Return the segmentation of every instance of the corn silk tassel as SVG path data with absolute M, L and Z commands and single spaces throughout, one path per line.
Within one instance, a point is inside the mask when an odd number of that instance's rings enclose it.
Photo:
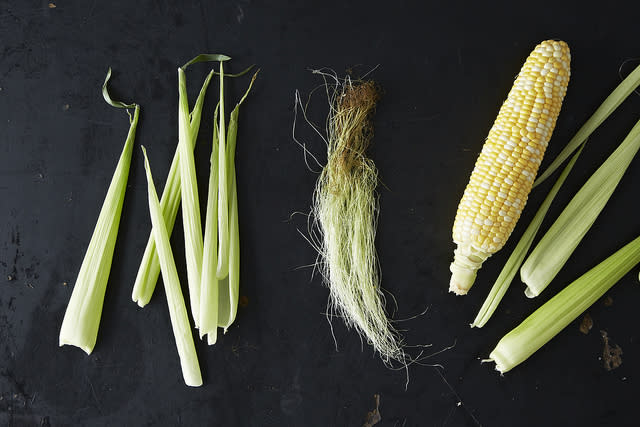
M 348 328 L 354 328 L 380 355 L 386 365 L 398 360 L 406 365 L 402 339 L 392 325 L 384 310 L 384 297 L 381 290 L 379 268 L 375 245 L 378 209 L 378 200 L 375 190 L 378 183 L 378 172 L 372 160 L 366 157 L 366 151 L 371 142 L 373 131 L 371 119 L 379 97 L 376 85 L 371 81 L 336 80 L 336 86 L 331 86 L 325 82 L 330 104 L 330 110 L 327 122 L 327 161 L 317 182 L 313 197 L 312 216 L 314 221 L 310 231 L 311 242 L 319 252 L 318 267 L 330 292 L 327 314 L 329 318 L 335 316 L 343 319 Z

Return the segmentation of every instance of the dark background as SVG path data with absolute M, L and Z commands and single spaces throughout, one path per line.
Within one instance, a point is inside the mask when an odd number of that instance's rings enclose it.
M 54 9 L 46 2 L 0 2 L 0 423 L 7 425 L 89 425 L 360 426 L 379 393 L 383 426 L 474 426 L 637 425 L 637 397 L 640 390 L 640 350 L 637 321 L 640 292 L 636 269 L 610 291 L 611 307 L 600 301 L 588 310 L 595 324 L 589 335 L 580 334 L 577 320 L 523 365 L 502 377 L 488 364 L 482 364 L 499 339 L 554 293 L 640 233 L 637 162 L 633 163 L 605 210 L 561 273 L 541 297 L 529 301 L 516 281 L 488 326 L 479 330 L 468 327 L 522 230 L 553 180 L 536 190 L 509 245 L 486 263 L 468 297 L 455 297 L 447 292 L 452 254 L 451 229 L 457 204 L 484 139 L 524 59 L 537 43 L 550 37 L 566 40 L 572 49 L 572 75 L 567 96 L 543 168 L 638 60 L 620 67 L 626 59 L 640 56 L 637 26 L 639 6 L 613 7 L 617 2 L 532 3 L 342 2 L 337 3 L 225 1 L 174 5 L 164 1 L 59 1 Z M 157 185 L 162 188 L 177 141 L 177 67 L 201 52 L 225 52 L 234 58 L 228 69 L 237 71 L 254 62 L 263 69 L 241 114 L 237 156 L 242 257 L 241 293 L 247 300 L 231 330 L 214 347 L 197 344 L 205 385 L 197 390 L 184 386 L 161 285 L 148 306 L 142 310 L 130 300 L 131 289 L 150 227 L 140 143 L 147 146 Z M 294 90 L 307 94 L 321 82 L 309 69 L 329 66 L 342 76 L 350 69 L 356 77 L 378 65 L 372 75 L 385 90 L 375 117 L 376 136 L 371 152 L 381 175 L 378 245 L 384 286 L 397 299 L 396 319 L 427 313 L 401 325 L 410 344 L 433 344 L 428 352 L 456 346 L 425 361 L 445 368 L 411 366 L 409 388 L 405 389 L 406 372 L 389 370 L 356 335 L 334 320 L 337 350 L 324 314 L 328 293 L 308 267 L 316 255 L 297 231 L 306 229 L 306 213 L 317 176 L 306 168 L 301 150 L 292 140 Z M 107 67 L 113 67 L 113 97 L 139 103 L 143 108 L 97 344 L 90 357 L 75 347 L 58 348 L 59 326 L 128 128 L 126 113 L 107 106 L 99 94 Z M 639 117 L 640 98 L 634 94 L 593 136 L 548 216 L 553 219 L 570 197 L 625 136 Z M 216 83 L 209 88 L 196 154 L 202 196 L 205 192 Z M 603 367 L 601 329 L 624 350 L 622 366 L 608 373 Z M 192 101 L 210 65 L 200 64 L 190 67 L 187 76 Z M 179 272 L 185 278 L 181 221 L 177 220 L 173 241 Z M 323 143 L 302 125 L 297 135 L 322 159 Z M 240 96 L 248 79 L 228 82 L 228 104 Z M 327 103 L 318 95 L 311 104 L 311 116 L 321 122 Z

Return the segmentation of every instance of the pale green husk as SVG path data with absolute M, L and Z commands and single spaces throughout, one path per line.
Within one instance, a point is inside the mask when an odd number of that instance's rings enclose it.
M 223 62 L 228 61 L 231 59 L 229 56 L 222 54 L 199 54 L 183 65 L 181 68 L 185 70 L 191 65 L 196 63 L 205 62 Z
M 218 170 L 218 149 L 219 139 L 217 122 L 219 109 L 217 106 L 214 115 L 212 153 L 210 159 L 210 170 L 208 186 L 208 193 L 205 223 L 205 231 L 203 243 L 203 254 L 200 307 L 200 337 L 207 335 L 209 344 L 215 344 L 217 339 L 219 286 L 216 272 L 218 261 L 217 241 L 218 237 L 218 183 L 219 179 Z
M 157 256 L 153 232 L 151 230 L 136 278 L 132 293 L 132 300 L 142 307 L 148 304 L 153 294 L 160 272 L 160 267 Z M 169 235 L 171 235 L 181 200 L 181 185 L 179 161 L 179 147 L 177 147 L 172 161 L 160 203 L 164 219 Z M 195 148 L 200 125 L 203 104 L 206 91 L 212 76 L 210 73 L 203 83 L 193 109 L 190 115 L 190 132 L 192 139 L 188 142 L 192 143 L 191 149 Z
M 521 268 L 521 279 L 527 286 L 525 293 L 529 298 L 539 295 L 553 279 L 561 269 L 593 224 L 613 193 L 629 165 L 640 147 L 640 120 L 638 122 L 620 145 L 596 171 L 576 194 L 537 245 Z
M 550 340 L 595 302 L 635 266 L 640 262 L 640 237 L 638 237 L 569 285 L 527 318 L 517 327 L 502 338 L 490 355 L 490 361 L 496 362 L 496 369 L 502 373 L 507 372 L 524 361 Z
M 59 339 L 59 345 L 75 345 L 90 354 L 95 346 L 101 315 L 105 293 L 111 266 L 128 178 L 133 147 L 140 110 L 139 106 L 135 104 L 125 104 L 121 102 L 112 100 L 108 93 L 107 84 L 112 74 L 109 68 L 102 90 L 106 102 L 118 108 L 134 108 L 134 113 L 130 120 L 129 132 L 104 201 L 93 233 L 79 272 L 61 327 Z
M 226 290 L 221 291 L 219 302 L 219 311 L 218 326 L 222 327 L 225 333 L 235 320 L 237 313 L 239 294 L 240 254 L 237 184 L 235 164 L 235 158 L 237 138 L 239 110 L 241 106 L 250 92 L 257 76 L 258 72 L 255 72 L 245 93 L 232 111 L 230 117 L 227 133 L 227 160 L 229 195 L 229 232 L 228 273 Z
M 219 303 L 218 310 L 218 326 L 224 329 L 225 334 L 235 320 L 237 314 L 237 310 L 239 297 L 239 272 L 240 268 L 239 259 L 240 254 L 239 241 L 238 207 L 235 168 L 233 168 L 230 178 L 232 180 L 230 188 L 229 213 L 229 259 L 228 276 L 221 282 Z
M 218 181 L 219 183 L 217 215 L 218 213 L 218 254 L 217 277 L 220 281 L 228 275 L 229 261 L 229 225 L 228 196 L 229 189 L 228 182 L 228 159 L 225 124 L 224 83 L 224 75 L 223 64 L 221 61 L 220 66 L 220 92 L 219 107 L 220 111 L 218 135 L 219 139 L 218 144 L 218 158 L 219 174 Z
M 245 93 L 232 111 L 226 133 L 225 138 L 221 136 L 225 129 L 223 115 L 223 103 L 224 91 L 220 91 L 220 101 L 214 117 L 214 131 L 209 184 L 209 196 L 206 219 L 202 283 L 202 293 L 208 295 L 208 300 L 201 300 L 201 319 L 207 319 L 206 327 L 201 325 L 201 334 L 208 334 L 208 344 L 216 343 L 216 327 L 222 327 L 226 332 L 236 318 L 239 295 L 239 273 L 240 267 L 238 210 L 235 164 L 235 153 L 237 140 L 238 120 L 240 105 L 244 102 L 252 88 L 258 73 L 255 73 Z M 221 257 L 227 257 L 223 270 L 227 273 L 221 277 Z M 226 233 L 221 233 L 220 228 L 226 223 Z M 220 74 L 221 82 L 225 75 L 221 67 Z M 219 219 L 225 212 L 227 216 L 226 220 Z M 222 200 L 219 195 L 224 191 L 226 195 Z M 217 306 L 213 306 L 215 292 Z M 224 151 L 220 145 L 224 139 Z M 218 118 L 218 108 L 221 114 Z M 223 245 L 227 253 L 223 252 Z M 224 173 L 219 172 L 224 168 Z
M 186 263 L 191 312 L 197 329 L 199 327 L 200 315 L 200 303 L 203 245 L 203 238 L 199 199 L 193 147 L 195 143 L 195 136 L 190 124 L 189 109 L 186 87 L 186 77 L 183 69 L 178 67 L 178 76 L 179 102 L 178 111 L 178 143 L 182 206 L 181 210 L 182 214 L 184 234 Z M 208 79 L 212 76 L 210 72 Z
M 142 146 L 146 174 L 148 185 L 148 191 L 149 207 L 158 257 L 162 273 L 172 327 L 180 360 L 184 380 L 187 385 L 195 387 L 203 385 L 203 383 L 187 312 L 172 251 L 170 245 L 169 235 L 165 225 L 163 215 L 154 185 L 146 150 Z

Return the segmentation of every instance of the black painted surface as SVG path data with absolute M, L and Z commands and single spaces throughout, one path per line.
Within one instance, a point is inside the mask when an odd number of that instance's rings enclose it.
M 546 159 L 546 164 L 619 81 L 618 68 L 625 59 L 640 55 L 637 12 L 594 1 L 594 6 L 506 2 L 501 5 L 343 2 L 313 6 L 306 2 L 256 2 L 241 0 L 175 6 L 163 1 L 56 1 L 54 9 L 46 2 L 0 2 L 0 425 L 93 425 L 359 426 L 374 405 L 373 394 L 381 394 L 382 426 L 634 425 L 640 381 L 637 309 L 640 299 L 636 268 L 609 293 L 614 305 L 595 304 L 589 311 L 595 327 L 586 337 L 578 331 L 578 320 L 522 366 L 501 378 L 489 364 L 480 364 L 501 337 L 559 289 L 639 233 L 637 160 L 633 163 L 604 212 L 561 274 L 540 299 L 525 300 L 519 282 L 508 292 L 499 311 L 482 331 L 468 327 L 516 239 L 484 266 L 470 295 L 461 299 L 447 293 L 453 216 L 479 149 L 521 63 L 535 44 L 546 38 L 564 38 L 572 49 L 572 80 Z M 206 386 L 193 390 L 183 384 L 161 286 L 147 308 L 139 310 L 129 296 L 150 226 L 140 144 L 147 146 L 158 186 L 163 184 L 176 143 L 176 67 L 200 52 L 224 52 L 234 57 L 234 71 L 254 62 L 263 69 L 241 117 L 237 157 L 242 255 L 241 294 L 249 300 L 230 332 L 213 348 L 197 344 Z M 412 367 L 406 391 L 404 371 L 389 371 L 355 335 L 334 321 L 337 351 L 324 312 L 328 293 L 307 267 L 316 255 L 296 230 L 306 226 L 304 217 L 290 214 L 308 209 L 316 175 L 306 169 L 301 150 L 291 139 L 294 89 L 309 93 L 320 81 L 306 69 L 322 67 L 363 72 L 379 64 L 372 75 L 386 91 L 376 114 L 376 137 L 371 151 L 383 182 L 378 244 L 385 288 L 397 298 L 397 319 L 414 316 L 429 307 L 427 314 L 402 324 L 410 344 L 432 343 L 434 352 L 455 343 L 455 347 L 427 361 L 443 365 L 442 378 L 433 367 Z M 56 346 L 61 320 L 127 130 L 126 114 L 105 105 L 98 92 L 108 66 L 114 68 L 113 91 L 120 98 L 141 103 L 142 114 L 97 346 L 89 358 L 78 348 Z M 574 191 L 621 140 L 639 117 L 640 98 L 634 95 L 595 133 L 550 213 L 555 217 Z M 216 94 L 210 90 L 196 153 L 202 195 L 208 170 L 213 102 Z M 624 349 L 622 366 L 608 373 L 602 368 L 600 328 Z M 185 278 L 180 220 L 172 238 L 181 277 Z M 197 64 L 187 74 L 193 98 L 208 68 Z M 522 225 L 543 197 L 548 184 L 532 194 Z M 323 144 L 304 129 L 301 134 L 314 152 L 322 154 Z M 238 98 L 247 80 L 229 83 L 229 99 Z M 320 117 L 326 106 L 316 97 L 313 117 Z

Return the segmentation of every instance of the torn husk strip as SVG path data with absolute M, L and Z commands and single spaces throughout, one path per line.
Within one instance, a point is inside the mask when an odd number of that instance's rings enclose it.
M 635 70 L 626 77 L 612 92 L 578 131 L 574 137 L 569 141 L 563 150 L 559 153 L 551 164 L 547 168 L 534 182 L 533 187 L 535 187 L 541 183 L 553 173 L 580 145 L 584 143 L 591 134 L 610 116 L 617 108 L 640 84 L 640 65 Z
M 221 61 L 220 66 L 220 92 L 219 107 L 220 111 L 218 137 L 218 154 L 219 176 L 218 180 L 219 184 L 218 199 L 218 254 L 217 277 L 219 280 L 223 279 L 228 275 L 229 259 L 229 216 L 228 193 L 229 189 L 228 182 L 228 166 L 225 121 L 224 88 L 224 75 L 223 64 Z
M 554 199 L 577 160 L 584 147 L 584 143 L 567 165 L 544 200 L 513 251 L 495 282 L 490 292 L 471 326 L 472 327 L 483 327 L 495 311 L 517 273 L 529 250 L 546 214 Z
M 253 76 L 248 88 L 243 96 L 232 111 L 230 117 L 226 142 L 227 181 L 229 198 L 229 231 L 228 236 L 229 240 L 228 253 L 228 275 L 226 280 L 222 281 L 220 286 L 225 288 L 220 291 L 218 325 L 226 331 L 236 319 L 239 296 L 239 284 L 240 262 L 238 206 L 236 173 L 235 164 L 235 157 L 237 138 L 239 110 L 252 88 L 258 73 L 257 71 Z
M 519 325 L 500 340 L 495 349 L 491 352 L 489 361 L 495 361 L 496 369 L 502 373 L 506 372 L 524 361 L 549 341 L 602 296 L 640 261 L 640 236 L 573 282 L 532 314 Z
M 229 233 L 229 259 L 228 276 L 222 284 L 227 286 L 227 291 L 220 294 L 225 297 L 219 299 L 219 311 L 218 326 L 223 327 L 225 334 L 236 318 L 239 295 L 239 233 L 237 192 L 235 170 L 230 178 L 232 181 L 230 189 L 229 224 L 230 228 Z
M 151 230 L 143 257 L 138 271 L 132 293 L 132 300 L 142 307 L 148 304 L 153 294 L 160 272 L 160 267 L 156 251 L 153 232 Z M 179 162 L 179 147 L 177 147 L 172 161 L 160 203 L 167 231 L 171 235 L 181 200 L 181 186 Z M 211 78 L 209 73 L 202 86 L 190 116 L 190 125 L 192 138 L 192 151 L 195 146 L 200 125 L 202 110 L 205 94 Z
M 344 320 L 348 327 L 352 327 L 372 345 L 386 363 L 396 360 L 404 363 L 405 358 L 400 339 L 386 315 L 383 304 L 375 243 L 378 203 L 375 191 L 378 183 L 378 172 L 372 160 L 366 157 L 365 152 L 371 141 L 372 133 L 371 117 L 379 97 L 374 82 L 354 82 L 347 80 L 333 88 L 328 121 L 328 160 L 316 184 L 312 211 L 321 236 L 319 248 L 321 258 L 320 267 L 324 280 L 330 291 L 330 305 L 328 310 Z
M 203 249 L 203 239 L 199 199 L 193 147 L 195 143 L 195 135 L 190 125 L 189 108 L 186 87 L 186 78 L 183 68 L 178 68 L 179 106 L 178 110 L 179 164 L 181 188 L 182 212 L 185 246 L 185 250 L 189 295 L 191 311 L 196 327 L 199 328 L 200 314 L 200 289 Z M 212 72 L 207 78 L 211 78 Z
M 146 150 L 142 146 L 148 189 L 149 207 L 158 256 L 163 278 L 172 327 L 180 360 L 184 380 L 187 385 L 197 387 L 203 384 L 199 364 L 186 308 L 172 251 L 170 246 L 169 235 L 165 225 L 163 216 L 154 185 Z
M 200 335 L 201 339 L 206 333 L 210 345 L 215 344 L 217 336 L 218 318 L 218 304 L 219 286 L 216 272 L 218 263 L 217 241 L 218 235 L 218 168 L 218 149 L 219 139 L 217 122 L 219 110 L 216 106 L 214 118 L 212 149 L 210 160 L 210 168 L 206 214 L 205 221 L 205 231 L 203 243 L 203 254 L 200 307 Z
M 245 93 L 231 113 L 228 127 L 225 136 L 224 109 L 224 91 L 223 80 L 225 76 L 221 63 L 220 73 L 221 83 L 220 99 L 214 115 L 214 125 L 207 207 L 202 270 L 200 311 L 201 321 L 200 333 L 202 338 L 206 333 L 208 344 L 215 344 L 217 337 L 217 326 L 222 327 L 226 331 L 235 319 L 238 301 L 239 279 L 239 235 L 235 170 L 235 151 L 236 147 L 239 109 L 249 93 L 257 76 L 256 71 Z M 219 277 L 220 257 L 227 256 L 224 277 Z M 225 233 L 220 233 L 221 222 L 226 222 L 228 229 Z M 223 244 L 222 239 L 226 239 L 226 256 L 220 248 Z M 223 190 L 226 194 L 225 200 L 221 202 L 219 195 Z M 227 220 L 219 222 L 222 213 L 227 213 Z M 221 142 L 226 146 L 221 149 Z
M 59 345 L 75 345 L 90 355 L 96 342 L 107 283 L 109 275 L 116 241 L 127 182 L 136 130 L 139 117 L 140 107 L 135 104 L 125 104 L 121 102 L 112 100 L 108 93 L 107 84 L 112 74 L 109 68 L 102 90 L 106 102 L 115 107 L 122 108 L 134 108 L 134 115 L 130 119 L 130 128 L 122 151 L 104 201 L 93 233 L 76 281 L 62 324 L 59 337 Z

